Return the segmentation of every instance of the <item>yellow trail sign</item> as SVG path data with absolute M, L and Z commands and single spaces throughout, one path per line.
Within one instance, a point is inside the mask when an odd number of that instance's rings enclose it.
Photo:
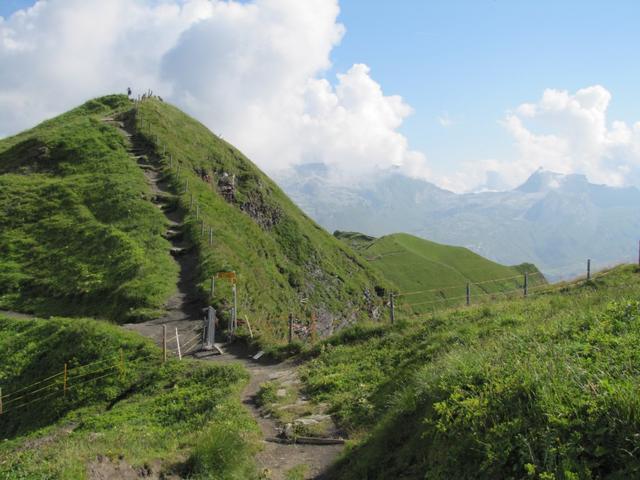
M 216 274 L 216 278 L 225 279 L 231 281 L 234 285 L 237 281 L 236 272 L 230 271 L 232 272 L 219 272 Z

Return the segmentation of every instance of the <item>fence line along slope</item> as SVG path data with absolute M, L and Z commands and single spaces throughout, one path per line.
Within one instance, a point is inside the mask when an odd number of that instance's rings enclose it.
M 506 293 L 522 287 L 525 272 L 530 287 L 546 284 L 546 280 L 533 264 L 525 264 L 514 266 L 505 266 L 491 261 L 465 248 L 440 244 L 407 234 L 401 233 L 389 235 L 379 238 L 370 237 L 359 233 L 337 231 L 334 235 L 361 253 L 379 273 L 400 288 L 396 293 L 398 307 L 404 312 L 409 314 L 420 313 L 436 307 L 440 308 L 465 303 L 468 285 L 471 298 L 492 294 Z
M 394 326 L 360 325 L 345 330 L 316 347 L 301 374 L 312 400 L 327 403 L 340 425 L 359 439 L 328 477 L 344 480 L 367 479 L 533 478 L 544 479 L 604 478 L 637 478 L 640 462 L 631 452 L 635 451 L 640 420 L 638 401 L 640 321 L 640 267 L 628 264 L 574 283 L 567 283 L 544 293 L 544 288 L 531 297 L 486 304 L 463 309 L 433 312 L 415 319 L 398 321 Z

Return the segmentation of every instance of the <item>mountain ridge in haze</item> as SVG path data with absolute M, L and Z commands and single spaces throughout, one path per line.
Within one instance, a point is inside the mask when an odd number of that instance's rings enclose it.
M 534 263 L 551 279 L 565 278 L 584 273 L 587 258 L 592 258 L 594 266 L 602 267 L 635 257 L 640 229 L 640 190 L 634 187 L 619 188 L 590 183 L 583 174 L 561 174 L 538 169 L 524 183 L 511 190 L 456 194 L 423 180 L 413 179 L 392 170 L 353 185 L 332 182 L 326 172 L 316 166 L 309 175 L 310 167 L 279 174 L 276 178 L 286 192 L 313 218 L 329 230 L 356 230 L 369 235 L 380 236 L 398 232 L 405 232 L 438 242 L 466 247 L 496 262 L 511 265 L 525 262 Z

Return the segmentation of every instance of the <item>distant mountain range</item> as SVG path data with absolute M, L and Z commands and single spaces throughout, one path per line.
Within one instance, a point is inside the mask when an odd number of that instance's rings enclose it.
M 549 279 L 564 278 L 584 273 L 587 259 L 591 257 L 594 268 L 601 268 L 617 262 L 632 260 L 637 253 L 640 230 L 640 190 L 634 187 L 620 188 L 591 184 L 584 175 L 565 175 L 542 170 L 537 171 L 524 183 L 511 191 L 458 194 L 442 189 L 428 182 L 409 178 L 397 172 L 385 172 L 366 182 L 352 185 L 339 184 L 331 180 L 330 173 L 323 165 L 305 165 L 276 177 L 278 182 L 306 213 L 329 230 L 353 230 L 376 236 L 399 232 L 409 233 L 434 241 L 466 247 L 483 256 L 503 264 L 512 265 L 528 262 L 537 265 Z

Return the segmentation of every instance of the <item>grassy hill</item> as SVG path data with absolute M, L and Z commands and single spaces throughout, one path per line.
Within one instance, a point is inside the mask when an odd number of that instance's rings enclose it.
M 144 197 L 149 193 L 142 172 L 127 154 L 124 138 L 100 120 L 103 115 L 132 108 L 125 97 L 113 96 L 93 101 L 24 133 L 0 141 L 0 308 L 35 312 L 45 315 L 94 315 L 106 318 L 135 318 L 155 315 L 174 287 L 177 269 L 168 252 L 168 243 L 161 237 L 164 227 L 164 217 Z
M 637 345 L 640 339 L 640 271 L 636 266 L 623 266 L 595 277 L 593 281 L 546 287 L 531 298 L 505 301 L 457 310 L 436 312 L 414 320 L 398 322 L 395 326 L 359 325 L 343 331 L 316 347 L 302 377 L 313 400 L 326 403 L 356 441 L 329 478 L 350 479 L 522 479 L 526 478 L 552 480 L 637 478 L 640 473 L 640 461 L 636 455 L 640 425 L 640 355 Z
M 144 476 L 141 472 L 153 473 L 152 478 L 162 478 L 159 474 L 180 474 L 180 478 L 254 478 L 253 454 L 257 447 L 257 427 L 239 400 L 239 392 L 248 379 L 247 373 L 238 365 L 223 365 L 175 359 L 162 364 L 162 352 L 148 340 L 105 322 L 77 318 L 71 319 L 23 320 L 0 316 L 0 384 L 2 388 L 3 412 L 0 419 L 0 479 L 50 479 L 125 478 L 114 473 L 119 468 Z M 63 393 L 63 363 L 68 364 L 67 393 Z
M 472 302 L 481 301 L 491 295 L 522 289 L 525 271 L 528 275 L 531 287 L 545 283 L 544 278 L 535 266 L 528 264 L 512 267 L 505 266 L 491 261 L 465 248 L 443 245 L 407 234 L 399 233 L 376 238 L 353 232 L 338 232 L 333 234 L 361 253 L 385 277 L 399 287 L 399 307 L 405 306 L 407 312 L 417 312 L 464 303 L 466 299 L 466 284 L 470 283 Z
M 128 154 L 129 142 L 114 125 L 103 121 L 107 117 L 125 122 L 138 141 L 146 144 L 162 167 L 162 174 L 179 196 L 175 206 L 186 213 L 184 233 L 194 246 L 199 259 L 197 278 L 199 297 L 203 304 L 211 301 L 223 315 L 230 309 L 230 285 L 220 282 L 213 299 L 209 299 L 209 278 L 219 271 L 232 270 L 238 274 L 239 316 L 248 315 L 267 338 L 284 339 L 286 327 L 285 317 L 291 312 L 305 322 L 313 309 L 325 332 L 359 319 L 375 316 L 379 302 L 376 295 L 389 286 L 361 257 L 305 216 L 266 175 L 232 146 L 177 109 L 155 98 L 135 105 L 125 97 L 116 95 L 96 99 L 17 136 L 0 140 L 0 308 L 50 315 L 88 315 L 125 321 L 157 317 L 175 288 L 178 268 L 169 254 L 170 244 L 161 237 L 167 226 L 163 214 L 151 204 L 152 192 L 135 160 Z M 214 230 L 213 246 L 201 234 L 201 221 Z

